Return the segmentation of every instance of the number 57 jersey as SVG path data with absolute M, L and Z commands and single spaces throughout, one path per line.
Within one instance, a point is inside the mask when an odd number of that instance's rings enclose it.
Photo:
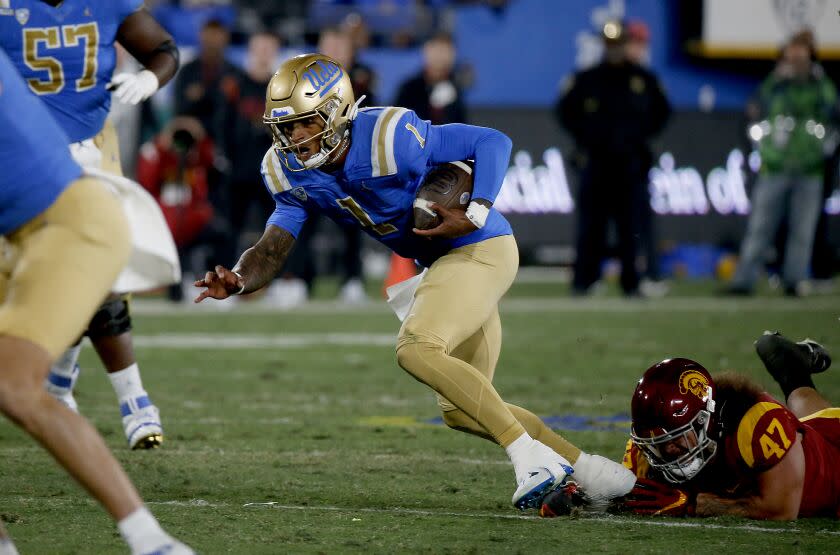
M 111 94 L 106 88 L 111 79 L 116 61 L 115 42 L 118 28 L 127 17 L 142 7 L 143 0 L 64 0 L 55 7 L 42 0 L 0 0 L 0 45 L 12 61 L 32 92 L 41 97 L 55 119 L 67 134 L 72 143 L 91 138 L 102 129 L 110 108 Z
M 422 179 L 429 168 L 440 163 L 468 159 L 476 159 L 476 191 L 480 178 L 496 189 L 487 196 L 493 201 L 504 176 L 510 151 L 510 141 L 496 130 L 466 125 L 433 126 L 406 108 L 388 107 L 361 109 L 351 128 L 351 143 L 343 168 L 335 174 L 316 169 L 296 171 L 286 168 L 272 147 L 266 154 L 260 167 L 265 183 L 277 206 L 266 224 L 281 227 L 296 236 L 310 213 L 323 213 L 343 226 L 357 226 L 401 256 L 416 259 L 426 267 L 451 249 L 512 232 L 509 222 L 493 207 L 483 228 L 458 238 L 430 240 L 413 234 L 413 202 Z M 290 163 L 295 170 L 299 167 L 294 160 Z

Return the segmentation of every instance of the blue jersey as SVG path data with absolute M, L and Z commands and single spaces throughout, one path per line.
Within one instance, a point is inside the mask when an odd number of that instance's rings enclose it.
M 72 142 L 91 138 L 101 130 L 110 108 L 111 94 L 105 87 L 111 79 L 116 62 L 115 41 L 117 31 L 123 20 L 142 6 L 143 0 L 66 0 L 54 7 L 40 0 L 0 0 L 0 48 L 4 49 L 28 84 L 31 91 L 40 96 Z
M 0 234 L 5 234 L 16 229 L 48 208 L 70 183 L 80 176 L 81 170 L 70 155 L 67 137 L 51 116 L 41 101 L 29 92 L 25 83 L 4 51 L 0 48 L 0 169 Z
M 406 108 L 388 107 L 362 109 L 352 125 L 351 144 L 342 170 L 334 174 L 315 169 L 293 172 L 284 167 L 274 149 L 269 149 L 263 160 L 261 170 L 266 185 L 276 202 L 276 208 L 267 223 L 285 229 L 296 237 L 310 212 L 321 212 L 343 226 L 357 226 L 401 256 L 416 259 L 426 267 L 453 248 L 512 233 L 510 225 L 497 210 L 492 208 L 484 227 L 460 238 L 430 240 L 413 233 L 413 202 L 422 179 L 431 167 L 445 162 L 470 159 L 475 160 L 473 197 L 495 201 L 507 168 L 512 143 L 505 135 L 493 129 L 457 124 L 434 126 Z

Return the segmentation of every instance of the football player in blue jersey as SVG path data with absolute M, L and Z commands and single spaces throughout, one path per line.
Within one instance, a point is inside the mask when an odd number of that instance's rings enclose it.
M 70 139 L 73 155 L 82 166 L 97 166 L 110 173 L 122 175 L 115 130 L 107 119 L 112 93 L 121 101 L 135 104 L 147 98 L 174 76 L 178 66 L 178 51 L 171 37 L 143 7 L 143 0 L 10 0 L 6 9 L 0 9 L 0 45 L 10 57 L 34 94 L 40 97 Z M 103 362 L 118 399 L 127 441 L 132 449 L 157 447 L 164 438 L 158 410 L 152 403 L 143 386 L 133 350 L 130 315 L 126 296 L 111 295 L 98 310 L 85 331 Z M 48 391 L 71 408 L 77 410 L 73 389 L 79 370 L 77 362 L 81 345 L 80 340 L 57 360 L 46 382 Z M 120 44 L 145 66 L 139 73 L 123 73 L 112 77 L 116 59 L 115 42 Z
M 514 466 L 517 488 L 511 501 L 520 509 L 536 507 L 544 495 L 563 482 L 570 473 L 586 488 L 594 504 L 626 493 L 633 487 L 634 476 L 619 464 L 599 456 L 583 453 L 551 430 L 533 413 L 503 401 L 491 383 L 502 341 L 498 302 L 515 278 L 519 255 L 508 221 L 492 206 L 507 168 L 512 141 L 497 130 L 458 124 L 434 126 L 407 109 L 395 107 L 358 109 L 346 71 L 327 56 L 308 54 L 285 61 L 268 85 L 264 122 L 271 127 L 275 142 L 262 161 L 262 174 L 277 205 L 260 240 L 243 254 L 232 270 L 219 265 L 195 285 L 204 288 L 195 302 L 255 291 L 266 285 L 281 268 L 303 223 L 311 213 L 321 212 L 343 225 L 356 225 L 403 257 L 414 258 L 427 268 L 400 331 L 396 349 L 398 362 L 407 372 L 436 391 L 446 425 L 493 441 L 505 448 Z M 474 158 L 474 191 L 466 212 L 435 207 L 443 221 L 438 227 L 423 231 L 413 229 L 413 202 L 422 177 L 433 165 Z
M 68 138 L 36 97 L 31 94 L 4 51 L 0 49 L 0 174 L 0 382 L 0 411 L 47 449 L 57 461 L 109 511 L 134 554 L 185 554 L 193 552 L 167 535 L 145 507 L 133 485 L 92 425 L 48 394 L 42 385 L 54 360 L 80 335 L 130 256 L 131 241 L 122 206 L 102 181 L 86 176 L 67 150 Z M 15 547 L 0 528 L 0 555 L 16 553 Z

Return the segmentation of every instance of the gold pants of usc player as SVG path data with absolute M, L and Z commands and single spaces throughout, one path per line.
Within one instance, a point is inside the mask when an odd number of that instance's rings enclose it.
M 526 431 L 534 438 L 548 445 L 571 462 L 576 461 L 580 451 L 548 428 L 537 416 L 522 408 L 504 402 L 491 384 L 501 347 L 501 326 L 497 304 L 513 281 L 518 268 L 519 257 L 515 239 L 510 235 L 504 235 L 455 249 L 433 263 L 416 291 L 414 303 L 400 330 L 397 346 L 398 361 L 407 372 L 436 391 L 444 420 L 450 427 L 489 439 L 505 447 Z
M 129 232 L 120 203 L 104 184 L 92 178 L 80 178 L 71 184 L 48 209 L 13 232 L 1 237 L 0 256 L 0 334 L 24 338 L 44 348 L 54 359 L 78 338 L 103 300 L 129 257 L 131 245 Z

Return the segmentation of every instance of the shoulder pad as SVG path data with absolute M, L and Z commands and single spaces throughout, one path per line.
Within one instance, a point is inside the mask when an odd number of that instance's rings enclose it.
M 291 185 L 288 178 L 284 172 L 284 168 L 273 148 L 269 148 L 262 161 L 260 169 L 267 187 L 273 195 L 291 189 Z
M 396 174 L 398 169 L 395 157 L 395 131 L 399 121 L 409 110 L 405 108 L 393 107 L 383 108 L 376 121 L 371 138 L 371 161 L 372 177 L 381 177 Z
M 737 432 L 737 443 L 741 458 L 747 467 L 762 470 L 773 466 L 783 458 L 796 440 L 797 424 L 795 417 L 783 406 L 776 402 L 766 401 L 760 401 L 751 407 L 742 418 L 739 424 Z

